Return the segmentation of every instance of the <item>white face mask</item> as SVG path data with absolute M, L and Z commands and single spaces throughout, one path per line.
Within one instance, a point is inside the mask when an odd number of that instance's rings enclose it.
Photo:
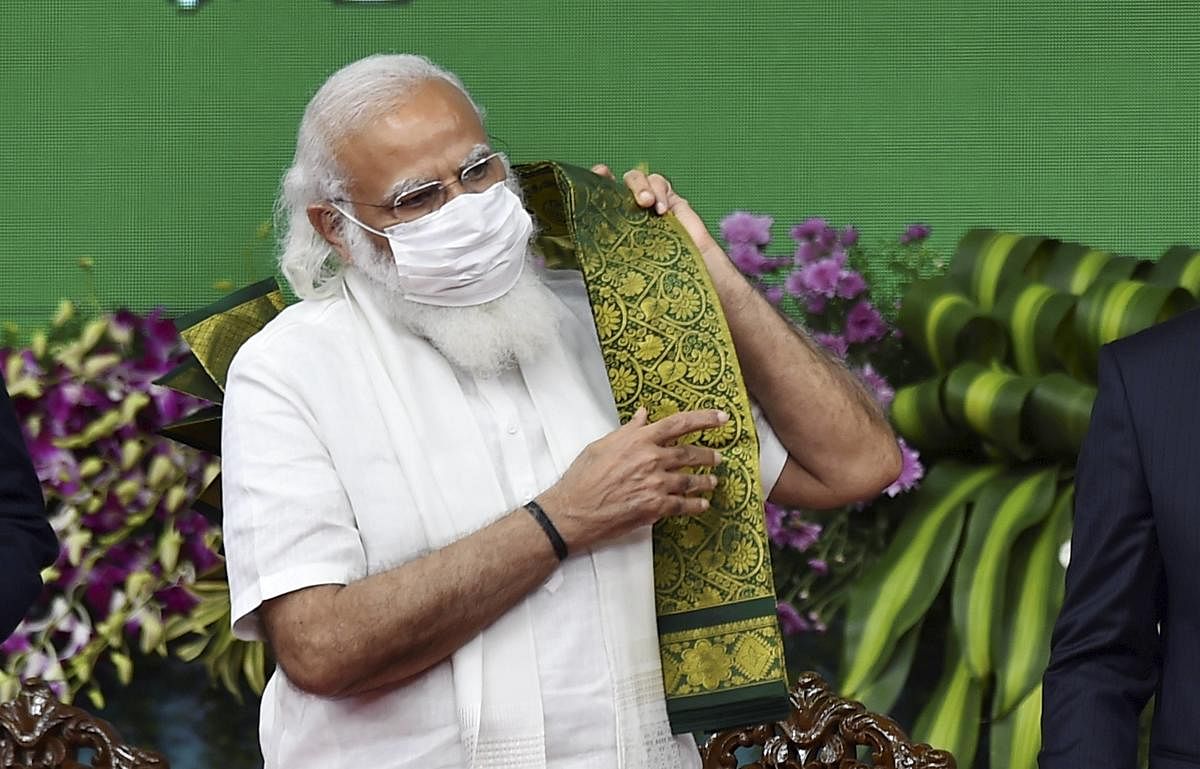
M 497 299 L 513 288 L 522 273 L 529 239 L 533 230 L 532 219 L 517 196 L 501 181 L 483 192 L 460 194 L 436 211 L 411 222 L 397 224 L 380 231 L 363 223 L 334 203 L 335 208 L 354 223 L 388 240 L 399 276 L 398 283 L 406 299 L 423 304 L 452 307 L 478 305 Z

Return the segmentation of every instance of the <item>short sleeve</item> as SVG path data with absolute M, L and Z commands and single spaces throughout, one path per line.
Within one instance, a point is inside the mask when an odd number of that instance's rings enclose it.
M 757 431 L 759 448 L 760 476 L 764 494 L 764 498 L 770 495 L 781 475 L 789 455 L 787 450 L 783 445 L 770 425 L 757 402 L 751 400 L 751 407 Z
M 256 610 L 265 601 L 299 589 L 324 584 L 346 584 L 366 576 L 366 558 L 353 512 L 317 429 L 309 404 L 279 373 L 288 368 L 272 362 L 257 338 L 243 348 L 230 369 L 223 406 L 222 446 L 223 535 L 231 597 L 234 635 L 247 641 L 264 638 Z

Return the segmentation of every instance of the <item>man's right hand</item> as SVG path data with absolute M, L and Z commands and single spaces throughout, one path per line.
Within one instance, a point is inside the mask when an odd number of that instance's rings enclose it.
M 627 533 L 671 515 L 697 515 L 708 509 L 708 500 L 701 495 L 715 490 L 718 478 L 713 474 L 688 472 L 689 468 L 712 468 L 721 462 L 719 451 L 695 445 L 677 445 L 677 440 L 691 433 L 716 428 L 728 421 L 728 414 L 714 410 L 679 412 L 651 424 L 643 407 L 629 422 L 585 448 L 558 482 L 537 499 L 573 552 Z

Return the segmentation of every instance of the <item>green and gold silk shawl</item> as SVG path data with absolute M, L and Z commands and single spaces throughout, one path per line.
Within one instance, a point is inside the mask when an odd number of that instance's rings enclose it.
M 667 518 L 653 527 L 654 571 L 661 658 L 668 713 L 674 733 L 700 732 L 785 719 L 788 709 L 783 645 L 776 617 L 771 563 L 764 522 L 756 430 L 730 333 L 707 271 L 693 242 L 673 215 L 657 216 L 637 206 L 626 188 L 583 169 L 551 162 L 517 167 L 528 206 L 539 224 L 539 246 L 549 269 L 578 269 L 583 273 L 616 407 L 623 423 L 642 405 L 654 420 L 682 410 L 720 408 L 732 417 L 724 427 L 698 435 L 696 442 L 720 450 L 724 458 L 710 509 L 701 516 Z M 239 347 L 282 309 L 285 302 L 273 279 L 255 284 L 176 322 L 194 355 L 161 382 L 218 404 L 166 429 L 168 437 L 219 454 L 220 404 L 228 367 Z M 221 492 L 215 484 L 198 503 L 219 509 Z

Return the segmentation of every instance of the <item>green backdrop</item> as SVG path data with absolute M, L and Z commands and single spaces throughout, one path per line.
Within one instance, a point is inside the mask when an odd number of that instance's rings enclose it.
M 913 219 L 934 225 L 934 243 L 949 248 L 967 227 L 978 224 L 1043 232 L 1150 257 L 1175 241 L 1200 243 L 1197 120 L 1200 115 L 1200 5 L 1193 2 L 997 3 L 883 2 L 549 0 L 376 2 L 208 0 L 189 12 L 166 0 L 4 2 L 0 26 L 0 317 L 28 324 L 45 320 L 60 295 L 181 312 L 214 300 L 220 280 L 240 284 L 272 272 L 272 243 L 256 233 L 267 219 L 304 102 L 326 74 L 349 60 L 376 51 L 419 51 L 457 71 L 490 112 L 490 127 L 517 160 L 606 161 L 620 169 L 642 161 L 670 175 L 710 223 L 737 207 L 775 214 L 781 226 L 815 213 L 859 225 L 867 237 L 891 235 Z M 93 259 L 91 286 L 77 263 L 82 256 Z

